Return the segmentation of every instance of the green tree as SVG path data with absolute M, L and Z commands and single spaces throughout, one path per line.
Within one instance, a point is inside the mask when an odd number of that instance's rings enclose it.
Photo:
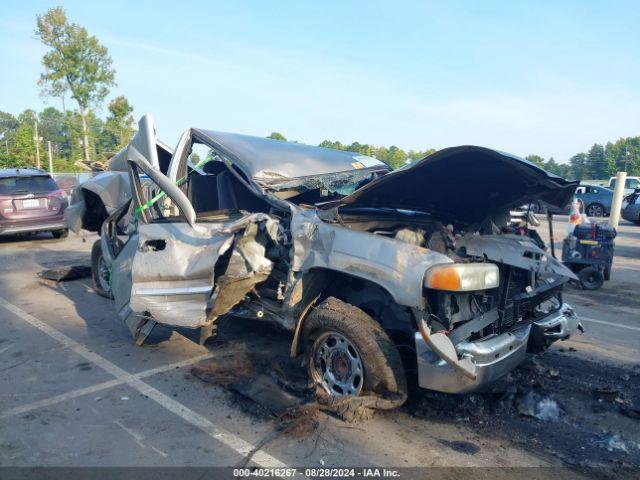
M 545 164 L 545 162 L 544 158 L 539 156 L 540 155 L 529 155 L 525 157 L 526 160 L 534 164 L 539 167 L 544 168 Z
M 18 123 L 16 128 L 13 133 L 12 140 L 12 162 L 11 166 L 36 166 L 35 141 L 35 136 L 34 123 L 36 116 L 36 112 L 29 109 L 21 113 L 17 119 Z
M 43 94 L 58 97 L 64 96 L 68 92 L 78 105 L 83 135 L 83 142 L 85 161 L 90 161 L 88 114 L 93 106 L 99 105 L 106 97 L 109 92 L 109 87 L 115 85 L 115 71 L 112 67 L 112 61 L 106 48 L 100 44 L 96 36 L 90 36 L 84 27 L 68 21 L 65 10 L 61 7 L 56 7 L 49 10 L 43 15 L 37 15 L 37 27 L 35 33 L 42 43 L 51 49 L 43 57 L 42 62 L 44 69 L 39 81 Z
M 128 143 L 134 134 L 134 119 L 132 115 L 133 108 L 124 96 L 118 96 L 108 104 L 109 113 L 104 124 L 104 128 L 100 136 L 100 149 L 108 158 L 114 154 Z
M 434 149 L 426 149 L 428 150 L 421 151 L 411 150 L 407 152 L 407 157 L 408 155 L 407 161 L 411 162 L 415 161 L 420 160 L 436 152 L 436 150 Z
M 4 139 L 6 135 L 13 131 L 17 127 L 18 123 L 17 119 L 11 114 L 6 112 L 0 111 L 0 138 Z
M 383 146 L 378 147 L 368 144 L 361 144 L 358 142 L 354 142 L 349 145 L 345 145 L 338 141 L 325 140 L 318 145 L 321 147 L 352 151 L 365 155 L 374 157 L 395 169 L 400 167 L 409 162 L 421 159 L 435 152 L 434 148 L 421 151 L 410 150 L 408 153 L 394 145 L 389 147 Z
M 569 160 L 570 169 L 572 178 L 580 180 L 585 178 L 586 167 L 587 163 L 587 155 L 583 153 L 579 153 L 572 156 Z
M 285 136 L 278 132 L 272 132 L 267 138 L 283 141 L 287 141 L 287 139 L 285 137 Z
M 608 176 L 607 163 L 605 159 L 605 151 L 603 146 L 599 144 L 594 144 L 589 151 L 587 155 L 586 171 L 585 174 L 591 179 L 602 179 Z
M 390 146 L 387 155 L 383 158 L 379 158 L 390 166 L 395 169 L 403 166 L 406 162 L 408 157 L 405 151 L 394 145 Z
M 613 176 L 619 171 L 625 171 L 630 175 L 637 175 L 640 171 L 640 137 L 635 137 L 631 138 L 619 138 L 615 143 L 608 142 L 605 148 L 605 159 L 607 166 L 607 172 L 609 176 Z
M 320 147 L 329 148 L 340 150 L 345 150 L 346 148 L 338 141 L 323 140 L 319 145 Z

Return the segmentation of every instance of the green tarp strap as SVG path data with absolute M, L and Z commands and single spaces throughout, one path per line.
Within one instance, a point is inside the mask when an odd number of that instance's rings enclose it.
M 138 214 L 149 208 L 158 201 L 163 198 L 167 194 L 163 191 L 161 191 L 152 198 L 134 210 L 134 217 L 137 218 Z M 195 168 L 199 168 L 213 159 L 209 158 L 205 158 L 205 159 L 199 162 L 195 166 Z M 181 186 L 188 179 L 189 173 L 187 175 L 176 181 L 176 185 Z

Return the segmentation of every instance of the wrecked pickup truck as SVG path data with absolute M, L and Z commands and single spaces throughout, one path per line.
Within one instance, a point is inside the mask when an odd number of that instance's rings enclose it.
M 142 117 L 137 134 L 113 163 L 113 184 L 78 189 L 67 212 L 68 227 L 96 229 L 101 223 L 99 288 L 108 289 L 118 313 L 140 346 L 156 324 L 199 329 L 202 343 L 215 334 L 218 319 L 226 315 L 276 322 L 292 333 L 291 356 L 304 355 L 312 381 L 330 397 L 407 394 L 406 373 L 416 374 L 419 386 L 454 394 L 478 389 L 511 371 L 525 358 L 526 350 L 544 351 L 553 341 L 566 339 L 580 326 L 574 311 L 562 300 L 562 288 L 575 274 L 525 237 L 502 233 L 512 207 L 539 200 L 555 205 L 566 205 L 577 186 L 509 153 L 473 146 L 447 148 L 394 172 L 376 159 L 354 153 L 268 139 L 197 129 L 186 130 L 172 154 L 156 141 L 151 116 Z M 194 156 L 195 147 L 207 149 L 206 159 Z

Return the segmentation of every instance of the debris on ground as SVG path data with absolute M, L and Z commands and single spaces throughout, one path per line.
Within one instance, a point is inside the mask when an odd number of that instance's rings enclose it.
M 278 431 L 286 435 L 295 438 L 306 438 L 312 435 L 318 430 L 319 424 L 319 408 L 317 404 L 308 404 L 289 409 L 277 418 Z
M 624 395 L 619 388 L 615 388 L 608 386 L 603 387 L 598 387 L 594 389 L 594 393 L 599 402 L 605 401 L 624 406 L 630 403 L 624 396 Z
M 543 421 L 549 421 L 554 422 L 559 420 L 561 410 L 558 404 L 555 400 L 548 397 L 546 397 L 539 401 L 536 407 L 537 412 L 535 416 L 539 419 Z
M 640 466 L 640 431 L 637 427 L 637 421 L 640 417 L 640 382 L 624 380 L 635 379 L 635 373 L 626 368 L 550 351 L 543 357 L 530 357 L 512 372 L 481 391 L 463 395 L 450 395 L 438 392 L 420 391 L 412 395 L 404 409 L 414 416 L 431 421 L 457 424 L 463 422 L 479 435 L 515 443 L 555 457 L 564 463 L 575 466 L 580 459 L 580 465 L 592 467 Z M 626 439 L 611 433 L 603 435 L 603 430 L 609 432 L 624 432 Z
M 91 275 L 91 267 L 83 265 L 69 265 L 40 271 L 37 275 L 41 278 L 58 282 L 62 282 L 75 280 L 92 276 Z
M 244 351 L 235 349 L 230 351 L 226 351 L 210 359 L 200 362 L 191 368 L 191 374 L 204 382 L 224 386 L 230 385 L 241 380 L 250 374 L 252 369 L 252 364 Z
M 522 370 L 526 370 L 532 372 L 536 374 L 541 375 L 545 373 L 545 368 L 541 365 L 540 361 L 537 356 L 530 356 L 518 367 Z
M 304 398 L 297 397 L 287 392 L 283 389 L 268 375 L 259 374 L 248 376 L 242 380 L 228 385 L 234 392 L 253 402 L 269 413 L 274 416 L 278 416 L 287 412 L 291 409 L 299 406 L 304 402 Z
M 398 408 L 406 399 L 406 395 L 369 396 L 336 398 L 330 397 L 311 385 L 301 358 L 291 359 L 285 343 L 278 336 L 278 342 L 270 343 L 274 332 L 265 327 L 264 335 L 259 335 L 249 343 L 231 342 L 215 348 L 213 358 L 201 362 L 191 369 L 191 374 L 202 381 L 225 387 L 243 398 L 252 402 L 268 415 L 278 418 L 306 405 L 314 405 L 316 409 L 329 413 L 347 422 L 356 422 L 368 420 L 372 417 L 375 410 L 387 410 Z M 238 334 L 232 330 L 242 327 L 243 322 L 237 318 L 232 321 L 222 319 L 218 328 L 218 342 L 223 342 L 225 337 L 238 338 Z
M 561 411 L 557 402 L 553 399 L 549 397 L 543 397 L 532 389 L 527 391 L 524 395 L 518 398 L 517 403 L 518 412 L 522 415 L 536 418 L 540 420 L 554 422 L 559 420 Z
M 440 439 L 439 443 L 455 451 L 460 453 L 464 453 L 469 455 L 473 455 L 477 454 L 480 450 L 479 446 L 471 442 L 465 441 L 452 441 Z
M 390 410 L 398 408 L 406 401 L 407 395 L 396 395 L 390 394 L 386 396 L 373 396 L 373 395 L 354 397 L 331 397 L 325 394 L 318 394 L 318 403 L 321 409 L 331 413 L 344 421 L 351 423 L 355 423 L 365 421 L 372 418 L 376 410 Z
M 447 423 L 465 422 L 473 432 L 527 447 L 571 465 L 586 457 L 585 466 L 640 465 L 640 432 L 637 428 L 640 400 L 640 382 L 624 380 L 626 375 L 635 380 L 635 370 L 603 364 L 556 352 L 547 352 L 545 357 L 531 356 L 518 368 L 482 391 L 459 395 L 421 390 L 414 392 L 401 409 L 416 417 Z M 231 321 L 221 319 L 215 344 L 211 349 L 214 358 L 192 368 L 193 377 L 224 387 L 230 394 L 230 400 L 243 411 L 258 418 L 274 422 L 276 427 L 259 445 L 265 444 L 282 437 L 289 437 L 317 444 L 322 437 L 321 432 L 325 413 L 351 423 L 371 419 L 374 409 L 396 408 L 404 399 L 391 396 L 383 398 L 368 396 L 337 399 L 320 394 L 310 385 L 305 366 L 300 359 L 289 358 L 289 339 L 273 327 L 245 323 L 236 318 Z M 473 447 L 460 444 L 449 444 L 450 448 L 473 456 Z M 603 430 L 610 432 L 625 432 L 626 438 L 603 435 Z
M 620 451 L 625 453 L 629 453 L 627 446 L 621 435 L 617 433 L 616 432 L 598 443 L 604 446 L 609 452 Z
M 553 367 L 550 367 L 547 372 L 548 376 L 551 378 L 558 378 L 560 374 L 559 370 Z
M 631 407 L 621 407 L 620 410 L 622 414 L 628 417 L 633 419 L 640 420 L 640 409 Z

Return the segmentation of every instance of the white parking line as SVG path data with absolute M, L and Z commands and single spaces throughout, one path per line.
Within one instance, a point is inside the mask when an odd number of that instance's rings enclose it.
M 0 297 L 0 305 L 20 318 L 48 335 L 77 354 L 92 362 L 115 377 L 154 401 L 163 407 L 199 429 L 244 457 L 256 449 L 256 446 L 244 440 L 227 430 L 215 425 L 210 421 L 177 401 L 164 394 L 135 376 L 130 374 L 113 363 L 87 348 L 71 338 L 4 299 Z M 253 462 L 264 467 L 286 467 L 286 465 L 274 457 L 262 451 L 257 451 L 252 457 Z
M 619 328 L 621 328 L 640 332 L 640 327 L 636 327 L 617 323 L 605 321 L 594 319 L 587 317 L 578 314 L 579 319 L 584 321 L 607 325 Z
M 82 396 L 94 393 L 126 383 L 123 379 L 114 379 L 87 387 L 74 390 L 52 397 L 31 403 L 8 409 L 0 413 L 0 420 L 14 416 L 23 414 L 38 409 L 46 407 Z M 131 374 L 131 376 L 139 379 L 149 377 L 161 373 L 190 365 L 211 357 L 211 354 L 204 354 L 192 358 L 148 370 L 135 374 Z

